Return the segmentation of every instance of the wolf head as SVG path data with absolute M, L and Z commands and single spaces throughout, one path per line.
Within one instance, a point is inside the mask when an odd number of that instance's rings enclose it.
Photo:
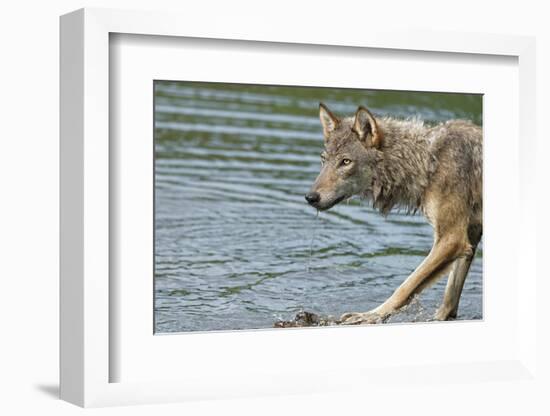
M 372 165 L 375 158 L 375 153 L 379 151 L 382 145 L 383 135 L 373 115 L 365 107 L 359 107 L 354 116 L 341 119 L 335 116 L 322 102 L 319 108 L 324 137 L 324 150 L 321 155 L 321 170 L 310 190 L 305 197 L 308 203 L 320 211 L 329 209 L 338 203 L 355 195 L 364 193 L 372 181 Z

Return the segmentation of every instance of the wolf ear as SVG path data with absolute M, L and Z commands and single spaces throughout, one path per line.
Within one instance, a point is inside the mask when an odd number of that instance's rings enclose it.
M 340 122 L 338 118 L 333 114 L 330 111 L 323 103 L 319 103 L 320 120 L 322 125 L 324 137 L 327 138 L 331 132 L 333 132 L 338 126 Z
M 383 135 L 373 115 L 364 107 L 360 106 L 356 112 L 352 130 L 356 133 L 363 144 L 367 147 L 374 147 L 378 149 L 381 147 L 382 143 Z

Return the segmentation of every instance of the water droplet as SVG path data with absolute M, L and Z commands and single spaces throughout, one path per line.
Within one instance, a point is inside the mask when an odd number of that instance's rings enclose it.
M 317 228 L 319 224 L 315 224 L 313 228 L 312 236 L 311 238 L 310 245 L 309 256 L 306 267 L 306 272 L 309 273 L 310 271 L 310 267 L 313 251 L 313 243 L 316 236 Z M 315 221 L 319 221 L 319 210 L 316 211 Z

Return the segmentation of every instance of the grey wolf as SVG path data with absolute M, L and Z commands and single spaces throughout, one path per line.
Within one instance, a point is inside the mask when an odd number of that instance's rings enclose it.
M 482 129 L 469 121 L 452 120 L 431 127 L 418 119 L 401 120 L 389 117 L 375 117 L 366 107 L 359 107 L 352 117 L 338 118 L 321 102 L 319 111 L 324 138 L 324 150 L 321 155 L 321 171 L 305 198 L 310 205 L 322 212 L 355 195 L 368 199 L 385 216 L 395 207 L 402 207 L 411 212 L 421 211 L 433 228 L 434 242 L 428 256 L 393 293 L 389 298 L 371 311 L 346 313 L 339 318 L 342 324 L 380 323 L 410 301 L 412 297 L 449 272 L 449 276 L 442 303 L 433 319 L 446 320 L 456 317 L 463 286 L 482 233 Z

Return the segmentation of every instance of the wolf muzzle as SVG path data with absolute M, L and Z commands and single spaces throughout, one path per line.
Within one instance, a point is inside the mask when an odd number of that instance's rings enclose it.
M 315 206 L 320 200 L 320 194 L 317 192 L 310 192 L 305 195 L 306 202 L 307 201 L 310 205 Z

